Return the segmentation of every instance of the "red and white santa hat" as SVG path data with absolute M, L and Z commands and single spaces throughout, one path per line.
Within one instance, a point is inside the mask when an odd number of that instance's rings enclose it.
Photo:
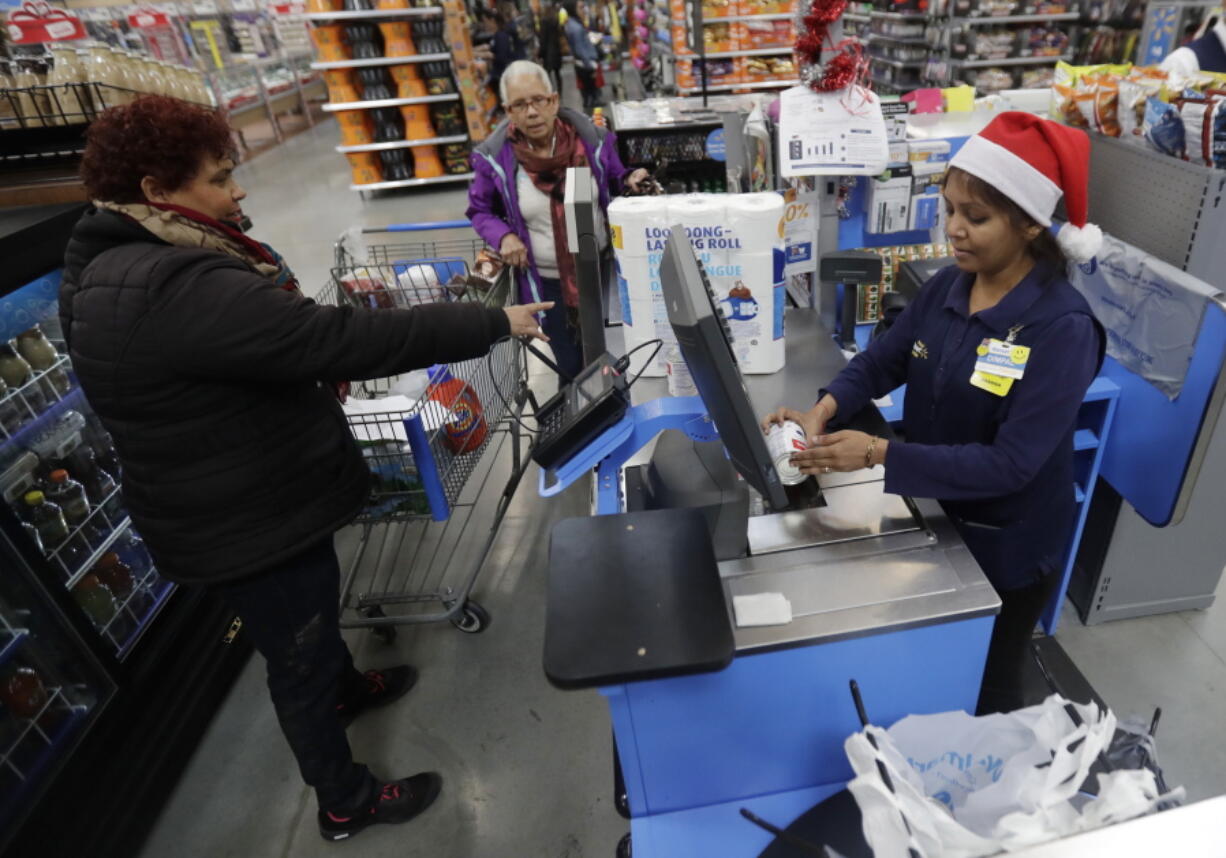
M 1095 225 L 1087 223 L 1090 143 L 1086 132 L 1023 112 L 1011 111 L 999 114 L 978 134 L 968 139 L 951 161 L 951 167 L 958 167 L 993 186 L 1044 227 L 1050 226 L 1056 205 L 1063 193 L 1068 221 L 1058 232 L 1057 241 L 1068 257 L 1078 263 L 1091 260 L 1102 246 L 1102 231 Z

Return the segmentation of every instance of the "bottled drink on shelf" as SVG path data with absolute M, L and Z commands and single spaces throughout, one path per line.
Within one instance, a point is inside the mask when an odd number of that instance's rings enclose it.
M 34 669 L 27 666 L 21 666 L 12 671 L 0 687 L 0 699 L 7 710 L 17 717 L 27 719 L 35 717 L 47 705 L 48 693 L 42 679 Z
M 113 550 L 119 557 L 131 570 L 132 574 L 137 581 L 143 580 L 153 567 L 152 558 L 143 540 L 136 534 L 132 528 L 128 527 L 120 535 L 113 544 Z
M 45 488 L 45 495 L 48 501 L 59 506 L 70 529 L 80 528 L 80 534 L 91 548 L 98 548 L 109 535 L 109 531 L 94 520 L 90 520 L 91 507 L 85 490 L 82 484 L 71 478 L 67 470 L 57 469 L 51 473 L 50 478 Z
M 105 628 L 116 616 L 117 606 L 114 596 L 109 588 L 99 578 L 94 572 L 85 574 L 72 591 L 73 598 L 99 630 Z
M 92 571 L 103 584 L 107 586 L 118 602 L 122 602 L 131 594 L 136 584 L 132 569 L 114 552 L 108 552 L 95 564 Z
M 27 493 L 24 497 L 26 508 L 25 518 L 34 526 L 40 538 L 45 553 L 56 552 L 66 569 L 70 574 L 80 567 L 88 556 L 85 550 L 77 540 L 69 540 L 70 530 L 62 511 L 57 505 L 47 500 L 42 491 L 36 490 Z
M 0 343 L 0 376 L 13 391 L 19 402 L 23 400 L 33 416 L 42 413 L 47 407 L 46 399 L 36 384 L 19 391 L 32 378 L 33 372 L 29 363 L 8 343 Z
M 14 435 L 30 418 L 24 407 L 20 404 L 12 393 L 4 379 L 0 377 L 0 434 Z
M 116 479 L 121 479 L 122 473 L 118 457 L 115 451 L 112 438 L 96 415 L 91 414 L 86 420 L 82 433 L 82 439 L 87 443 L 94 454 L 99 466 L 105 470 Z
M 57 368 L 56 364 L 60 356 L 54 346 L 45 336 L 40 326 L 36 325 L 17 336 L 17 351 L 33 370 L 41 372 L 51 370 L 44 379 L 45 390 L 48 394 L 57 398 L 67 394 L 71 386 L 67 373 L 61 368 Z

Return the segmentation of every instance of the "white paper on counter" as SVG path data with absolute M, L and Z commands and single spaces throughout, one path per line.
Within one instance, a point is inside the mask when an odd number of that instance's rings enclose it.
M 817 93 L 804 86 L 797 86 L 784 91 L 781 96 L 779 141 L 781 173 L 784 177 L 820 175 L 879 175 L 885 171 L 889 160 L 885 123 L 877 95 L 857 85 L 839 92 Z
M 790 602 L 782 593 L 774 592 L 733 596 L 733 606 L 737 627 L 785 625 L 791 622 L 792 614 Z

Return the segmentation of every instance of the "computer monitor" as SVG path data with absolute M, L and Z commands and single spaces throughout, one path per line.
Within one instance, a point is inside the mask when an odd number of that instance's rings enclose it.
M 596 212 L 599 202 L 590 167 L 567 167 L 564 198 L 564 209 L 567 227 L 568 248 L 574 259 L 576 280 L 579 296 L 579 322 L 584 366 L 589 366 L 606 352 L 604 325 L 603 288 L 601 273 L 601 257 Z
M 769 454 L 758 416 L 754 412 L 730 342 L 730 332 L 705 274 L 697 260 L 682 226 L 671 227 L 660 267 L 661 283 L 670 323 L 695 384 L 735 468 L 774 510 L 785 510 L 790 502 Z

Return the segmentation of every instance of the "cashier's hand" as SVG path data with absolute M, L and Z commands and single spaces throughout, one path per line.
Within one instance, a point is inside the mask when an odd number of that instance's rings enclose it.
M 548 342 L 549 338 L 545 335 L 537 321 L 537 314 L 541 313 L 554 307 L 554 302 L 545 302 L 516 305 L 504 308 L 510 323 L 511 335 L 517 337 L 529 337 Z
M 866 455 L 874 436 L 859 431 L 845 430 L 818 437 L 817 444 L 812 444 L 808 450 L 792 455 L 791 460 L 804 474 L 815 474 L 856 471 L 866 468 Z M 871 465 L 884 465 L 888 440 L 879 437 L 873 452 Z
M 625 181 L 625 185 L 631 193 L 638 194 L 642 190 L 640 186 L 643 181 L 648 178 L 649 174 L 645 168 L 638 168 L 628 175 Z
M 527 249 L 518 236 L 513 233 L 507 233 L 500 242 L 499 254 L 507 264 L 517 268 L 524 268 L 527 264 Z

